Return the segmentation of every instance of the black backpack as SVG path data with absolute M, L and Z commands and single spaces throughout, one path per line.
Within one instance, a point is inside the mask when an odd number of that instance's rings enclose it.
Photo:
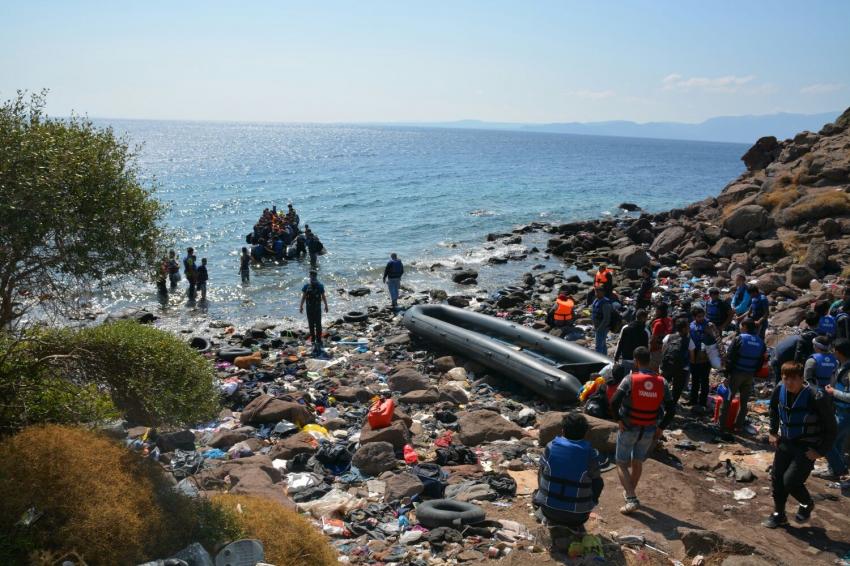
M 684 339 L 679 333 L 672 333 L 668 338 L 662 349 L 662 358 L 660 367 L 662 375 L 670 375 L 679 373 L 684 369 L 683 346 Z
M 413 467 L 413 471 L 423 484 L 424 489 L 421 495 L 432 498 L 442 498 L 447 482 L 448 474 L 442 470 L 438 464 L 430 463 L 423 463 Z

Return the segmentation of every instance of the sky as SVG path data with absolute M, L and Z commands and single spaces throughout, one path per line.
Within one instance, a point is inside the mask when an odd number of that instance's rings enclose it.
M 662 0 L 630 1 L 496 1 L 406 2 L 377 0 L 297 2 L 271 1 L 176 1 L 117 2 L 0 0 L 0 99 L 8 99 L 19 89 L 49 89 L 49 113 L 62 116 L 74 111 L 91 117 L 296 122 L 367 122 L 479 120 L 513 122 L 543 122 L 616 120 L 697 122 L 715 116 L 787 112 L 810 113 L 842 110 L 850 105 L 850 1 Z

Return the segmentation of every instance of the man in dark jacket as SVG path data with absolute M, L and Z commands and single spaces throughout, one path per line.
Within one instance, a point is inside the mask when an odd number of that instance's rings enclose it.
M 634 365 L 632 356 L 636 348 L 641 347 L 649 348 L 649 333 L 646 327 L 647 315 L 646 310 L 640 309 L 635 312 L 635 319 L 622 328 L 614 357 L 614 362 L 620 362 L 626 372 L 630 372 Z
M 688 320 L 684 318 L 677 318 L 674 324 L 674 331 L 664 338 L 660 366 L 661 372 L 667 382 L 672 388 L 672 398 L 677 404 L 689 379 L 689 352 L 690 332 Z
M 801 334 L 794 357 L 794 361 L 800 364 L 804 364 L 807 359 L 814 353 L 813 341 L 818 335 L 817 327 L 819 322 L 819 315 L 813 309 L 805 312 L 805 321 L 806 327 Z M 777 381 L 780 379 L 777 376 Z
M 775 511 L 761 524 L 768 528 L 775 528 L 788 523 L 785 508 L 788 496 L 792 495 L 799 503 L 795 519 L 798 523 L 808 521 L 814 507 L 814 501 L 804 485 L 814 466 L 815 461 L 829 452 L 836 436 L 836 422 L 831 401 L 824 393 L 805 384 L 802 367 L 797 362 L 788 362 L 781 367 L 782 381 L 774 391 L 770 403 L 770 444 L 776 448 L 772 470 L 772 489 Z
M 580 413 L 572 412 L 566 415 L 562 422 L 563 432 L 548 444 L 540 461 L 538 487 L 533 498 L 533 504 L 539 507 L 540 514 L 551 523 L 580 529 L 588 519 L 591 511 L 598 503 L 604 484 L 599 469 L 596 452 L 584 438 L 589 427 L 586 417 Z
M 402 262 L 398 258 L 396 253 L 391 253 L 390 258 L 385 268 L 383 276 L 383 282 L 387 284 L 391 300 L 391 304 L 393 309 L 397 308 L 400 286 L 400 282 L 404 272 L 404 268 Z

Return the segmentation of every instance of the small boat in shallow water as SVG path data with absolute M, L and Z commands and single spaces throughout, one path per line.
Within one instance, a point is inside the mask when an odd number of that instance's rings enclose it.
M 583 383 L 613 361 L 607 356 L 520 324 L 446 305 L 418 305 L 408 309 L 403 318 L 403 325 L 412 333 L 475 361 L 517 382 L 548 400 L 560 403 L 575 403 Z

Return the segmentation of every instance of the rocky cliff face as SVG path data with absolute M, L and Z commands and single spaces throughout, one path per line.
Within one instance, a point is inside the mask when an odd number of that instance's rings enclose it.
M 774 295 L 774 299 L 795 299 L 808 292 L 811 280 L 850 275 L 850 112 L 849 108 L 833 123 L 827 124 L 818 132 L 801 132 L 792 139 L 779 141 L 772 137 L 761 138 L 742 158 L 748 170 L 726 186 L 719 195 L 680 209 L 657 214 L 643 214 L 638 218 L 617 219 L 567 224 L 554 227 L 555 236 L 549 242 L 549 250 L 585 270 L 600 261 L 608 261 L 623 268 L 623 290 L 627 296 L 638 267 L 648 264 L 686 269 L 696 275 L 716 275 L 722 278 L 740 270 L 760 279 L 765 291 Z

